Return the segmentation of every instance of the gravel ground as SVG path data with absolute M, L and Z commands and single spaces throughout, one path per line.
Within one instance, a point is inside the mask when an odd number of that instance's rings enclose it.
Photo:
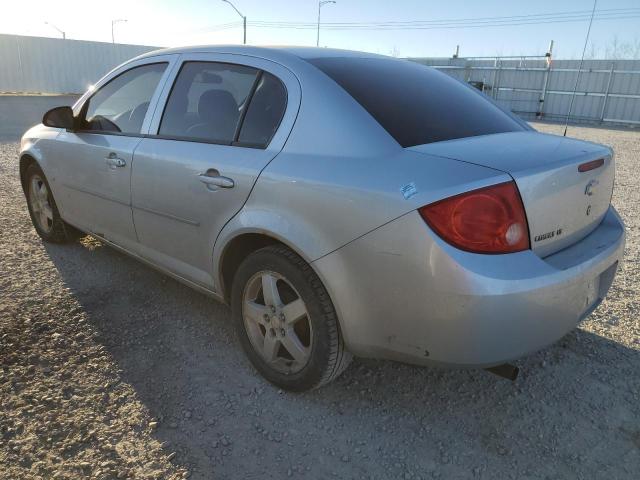
M 233 338 L 229 309 L 88 238 L 69 246 L 43 245 L 32 229 L 17 178 L 17 143 L 0 143 L 0 479 L 91 478 L 337 478 L 509 478 L 532 479 L 579 478 L 637 478 L 640 467 L 640 329 L 638 320 L 640 267 L 640 180 L 635 174 L 640 156 L 640 132 L 572 127 L 569 135 L 613 145 L 617 153 L 618 171 L 614 202 L 627 223 L 628 239 L 625 260 L 607 300 L 586 322 L 551 348 L 517 362 L 522 375 L 514 384 L 481 371 L 455 371 L 413 367 L 394 363 L 356 360 L 334 384 L 307 394 L 286 394 L 263 382 L 245 359 Z M 543 131 L 559 132 L 559 125 L 535 125 Z

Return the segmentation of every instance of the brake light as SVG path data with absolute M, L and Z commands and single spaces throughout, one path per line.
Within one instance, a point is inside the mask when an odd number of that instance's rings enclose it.
M 456 195 L 420 208 L 419 213 L 432 230 L 451 245 L 469 252 L 489 254 L 500 254 L 517 252 L 530 248 L 528 226 L 523 205 L 516 184 L 512 181 Z

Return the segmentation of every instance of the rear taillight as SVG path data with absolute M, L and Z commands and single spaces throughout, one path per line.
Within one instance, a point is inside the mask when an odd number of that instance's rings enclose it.
M 430 228 L 446 241 L 457 248 L 475 253 L 500 254 L 522 251 L 530 248 L 528 226 L 521 198 L 514 182 L 506 182 L 457 195 L 420 208 L 419 212 Z
M 591 161 L 579 165 L 578 167 L 578 171 L 582 173 L 583 172 L 585 172 L 593 170 L 598 168 L 604 164 L 604 159 L 599 159 Z

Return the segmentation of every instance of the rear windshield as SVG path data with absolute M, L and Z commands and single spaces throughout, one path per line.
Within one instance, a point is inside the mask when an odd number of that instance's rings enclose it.
M 478 92 L 457 80 L 435 70 L 411 61 L 379 58 L 333 57 L 308 60 L 336 82 L 364 107 L 399 144 L 406 147 L 465 137 L 526 130 L 522 125 Z

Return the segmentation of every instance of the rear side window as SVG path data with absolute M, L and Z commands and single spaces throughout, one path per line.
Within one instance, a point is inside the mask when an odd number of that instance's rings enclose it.
M 266 72 L 263 72 L 250 103 L 246 114 L 238 140 L 242 143 L 258 146 L 263 148 L 266 147 L 275 133 L 281 121 L 285 111 L 287 102 L 287 97 L 285 88 L 281 81 L 274 76 Z
M 159 131 L 159 135 L 213 143 L 230 144 L 234 141 L 235 134 L 241 119 L 241 112 L 245 107 L 258 75 L 258 70 L 250 67 L 231 64 L 210 62 L 186 62 L 181 68 L 170 94 L 162 118 Z
M 157 63 L 135 67 L 115 77 L 95 92 L 85 104 L 83 108 L 84 112 L 82 130 L 112 132 L 130 134 L 140 134 L 143 121 L 149 107 L 149 103 L 168 63 Z
M 336 82 L 370 113 L 379 124 L 402 146 L 406 147 L 465 137 L 524 130 L 523 126 L 477 91 L 442 73 L 414 62 L 392 59 L 372 58 L 336 57 L 310 59 L 309 61 Z

